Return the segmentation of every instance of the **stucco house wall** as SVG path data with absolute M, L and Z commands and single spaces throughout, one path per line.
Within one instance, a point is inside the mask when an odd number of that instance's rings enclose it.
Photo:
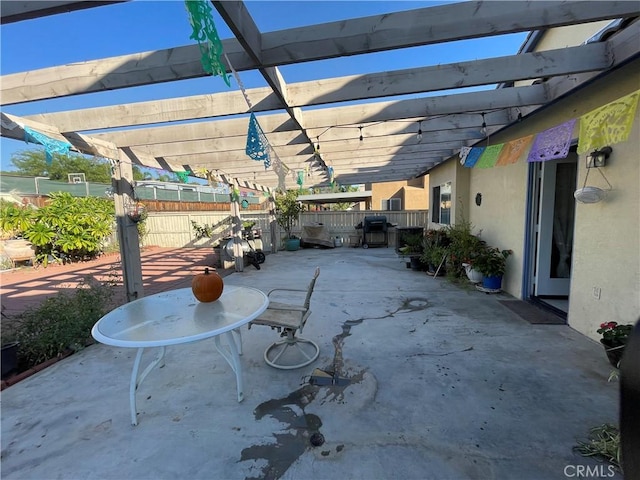
M 381 201 L 392 198 L 397 198 L 401 199 L 401 210 L 425 210 L 429 208 L 429 179 L 427 175 L 416 179 L 405 181 L 374 183 L 366 188 L 372 192 L 372 209 L 376 210 L 381 209 Z
M 569 309 L 567 318 L 569 326 L 594 339 L 600 338 L 595 329 L 604 321 L 617 321 L 623 323 L 635 323 L 640 309 L 640 108 L 636 113 L 631 135 L 627 141 L 613 145 L 613 152 L 606 167 L 601 170 L 612 185 L 613 190 L 605 201 L 597 204 L 577 204 L 576 211 Z M 467 200 L 454 202 L 454 207 L 457 211 L 461 208 L 468 212 L 467 217 L 490 245 L 514 250 L 514 255 L 509 259 L 503 289 L 518 298 L 527 298 L 529 293 L 523 290 L 523 284 L 528 178 L 527 150 L 516 164 L 485 169 L 475 168 L 465 169 L 469 174 Z M 597 80 L 570 97 L 562 100 L 489 139 L 489 144 L 497 144 L 539 132 L 589 112 L 637 90 L 640 85 L 640 60 L 636 60 L 607 77 Z M 457 156 L 429 171 L 432 186 L 452 180 L 455 198 L 462 198 L 465 180 Z M 578 158 L 578 174 L 577 187 L 582 186 L 586 173 L 586 154 Z M 588 182 L 602 188 L 607 185 L 597 171 L 592 171 Z M 482 193 L 482 204 L 478 207 L 473 200 L 477 192 Z M 573 137 L 577 143 L 579 126 L 577 121 Z M 600 292 L 598 299 L 594 294 L 594 288 Z
M 608 19 L 607 21 L 594 22 L 553 28 L 543 31 L 533 51 L 537 52 L 563 48 L 567 47 L 578 46 L 582 44 L 611 23 Z M 515 82 L 516 86 L 528 85 L 532 84 L 535 80 L 523 80 Z
M 602 171 L 613 188 L 606 200 L 596 204 L 577 204 L 574 238 L 574 255 L 568 321 L 573 328 L 595 339 L 600 338 L 596 331 L 601 322 L 635 323 L 640 314 L 640 108 L 636 112 L 632 134 L 627 142 L 612 145 L 613 151 Z M 640 84 L 640 75 L 635 75 L 635 82 L 631 76 L 626 82 L 622 79 L 610 85 L 609 90 L 617 91 L 627 83 L 635 84 L 636 90 Z M 595 172 L 590 172 L 588 184 L 606 188 L 606 182 Z M 578 184 L 582 186 L 586 173 L 586 161 L 582 156 L 579 163 Z
M 545 31 L 541 39 L 535 49 L 535 51 L 543 51 L 580 45 L 612 22 L 608 20 L 603 21 L 593 22 L 552 28 Z

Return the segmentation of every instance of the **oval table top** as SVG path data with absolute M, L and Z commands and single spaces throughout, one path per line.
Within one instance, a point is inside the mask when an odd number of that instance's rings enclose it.
M 192 342 L 216 336 L 235 329 L 249 322 L 265 311 L 269 304 L 268 296 L 257 288 L 229 285 L 225 285 L 222 296 L 216 301 L 207 303 L 199 302 L 194 296 L 191 288 L 186 288 L 164 292 L 141 298 L 118 307 L 101 318 L 92 328 L 92 335 L 98 342 L 113 346 L 137 348 L 166 346 Z

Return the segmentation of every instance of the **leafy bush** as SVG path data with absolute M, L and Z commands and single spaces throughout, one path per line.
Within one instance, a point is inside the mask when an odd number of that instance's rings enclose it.
M 200 225 L 195 220 L 191 220 L 192 227 L 195 233 L 196 240 L 199 240 L 205 238 L 211 238 L 213 234 L 213 227 L 206 224 Z
M 427 229 L 424 236 L 422 253 L 420 258 L 423 263 L 434 266 L 438 266 L 442 260 L 443 255 L 446 254 L 446 248 L 451 244 L 446 229 Z
M 69 349 L 76 351 L 93 342 L 91 335 L 91 329 L 96 322 L 112 308 L 111 302 L 114 292 L 113 285 L 85 279 L 72 293 L 60 292 L 54 296 L 48 298 L 39 305 L 28 309 L 16 317 L 11 337 L 19 342 L 18 358 L 20 370 L 23 371 L 47 360 L 56 357 Z
M 506 270 L 506 266 L 507 258 L 514 253 L 509 249 L 500 250 L 499 248 L 486 246 L 477 256 L 473 264 L 475 269 L 481 272 L 483 275 L 488 277 L 503 276 Z
M 450 276 L 457 277 L 467 277 L 463 267 L 463 263 L 474 265 L 476 259 L 485 247 L 485 242 L 476 235 L 473 234 L 473 225 L 466 220 L 458 221 L 455 225 L 450 225 L 447 229 L 447 234 L 450 240 L 450 244 L 447 248 L 448 252 L 447 265 L 447 271 Z
M 67 192 L 50 193 L 51 199 L 47 205 L 36 210 L 27 207 L 3 206 L 2 213 L 2 231 L 13 230 L 33 244 L 36 250 L 36 260 L 46 266 L 51 258 L 76 261 L 94 258 L 102 252 L 104 239 L 113 233 L 115 212 L 112 200 L 93 197 L 74 197 Z
M 29 205 L 25 205 L 19 206 L 11 202 L 4 200 L 0 200 L 0 228 L 2 231 L 2 238 L 12 238 L 20 235 L 32 225 L 35 212 L 34 208 Z
M 414 255 L 419 256 L 423 251 L 423 240 L 424 238 L 422 233 L 416 233 L 412 234 L 406 234 L 402 239 L 405 245 L 401 247 L 397 250 L 403 255 Z

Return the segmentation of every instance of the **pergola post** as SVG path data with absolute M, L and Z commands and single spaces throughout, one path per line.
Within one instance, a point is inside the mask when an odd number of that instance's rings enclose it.
M 137 224 L 130 219 L 127 214 L 127 207 L 135 204 L 135 195 L 133 187 L 133 172 L 131 163 L 122 160 L 117 162 L 112 170 L 112 184 L 114 192 L 114 200 L 116 216 L 117 234 L 122 264 L 123 280 L 127 303 L 144 296 L 139 239 Z
M 237 185 L 231 183 L 229 184 L 231 201 L 230 204 L 233 227 L 233 240 L 234 238 L 233 248 L 235 260 L 235 266 L 236 272 L 243 272 L 244 268 L 244 253 L 242 247 L 242 225 L 240 216 L 239 191 Z
M 279 244 L 277 236 L 277 223 L 275 215 L 275 202 L 273 196 L 269 196 L 269 214 L 268 218 L 269 222 L 270 237 L 271 247 L 271 253 L 277 253 Z

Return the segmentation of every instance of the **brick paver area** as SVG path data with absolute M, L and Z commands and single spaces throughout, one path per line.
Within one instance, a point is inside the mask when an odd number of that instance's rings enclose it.
M 0 297 L 2 308 L 2 319 L 3 325 L 14 315 L 20 313 L 30 306 L 36 306 L 46 298 L 62 291 L 72 291 L 87 277 L 102 281 L 116 282 L 116 293 L 114 300 L 114 307 L 126 302 L 122 278 L 120 254 L 107 254 L 93 261 L 64 265 L 51 265 L 46 268 L 40 267 L 24 267 L 0 273 Z M 148 295 L 168 290 L 189 287 L 194 274 L 203 272 L 205 266 L 214 267 L 214 256 L 211 248 L 171 248 L 147 247 L 141 254 L 144 294 Z M 223 277 L 232 271 L 217 269 Z

